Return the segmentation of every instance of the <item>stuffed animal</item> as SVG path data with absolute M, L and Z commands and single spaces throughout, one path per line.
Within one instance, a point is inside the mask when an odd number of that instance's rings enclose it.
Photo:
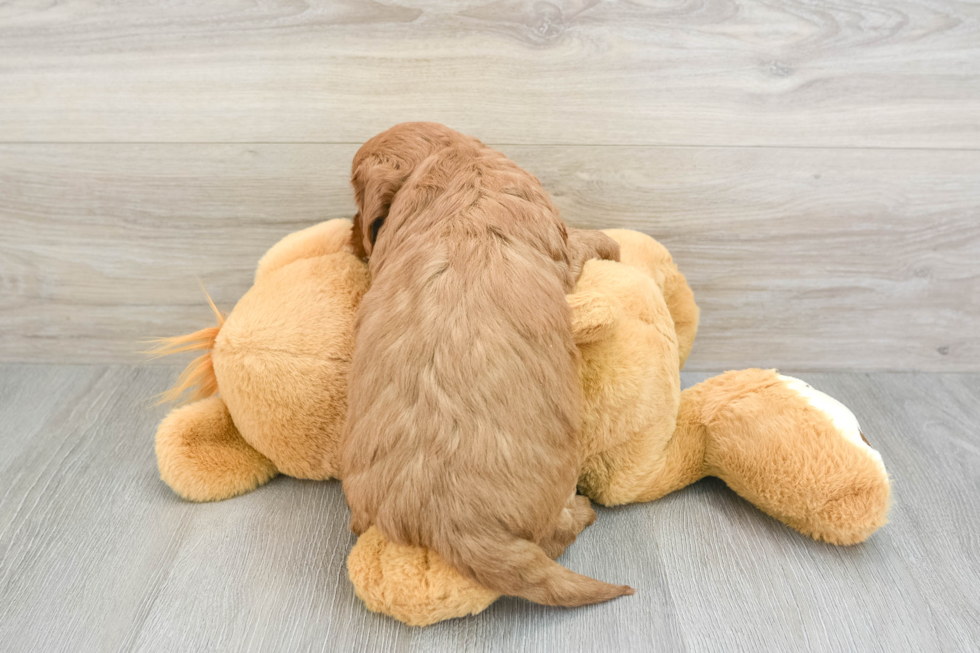
M 693 344 L 699 316 L 692 292 L 665 248 L 648 236 L 633 231 L 608 230 L 621 247 L 621 262 L 588 261 L 571 296 L 573 333 L 581 353 L 580 378 L 583 390 L 583 424 L 578 442 L 581 465 L 579 491 L 600 505 L 612 505 L 653 500 L 707 476 L 716 476 L 763 511 L 808 536 L 839 545 L 861 542 L 886 522 L 891 485 L 879 454 L 867 443 L 853 414 L 842 404 L 797 379 L 760 369 L 727 372 L 681 392 L 679 372 Z M 261 258 L 253 285 L 226 319 L 218 314 L 218 326 L 162 342 L 158 355 L 196 349 L 206 352 L 191 364 L 165 398 L 174 400 L 189 388 L 193 402 L 173 410 L 161 423 L 155 438 L 160 475 L 180 496 L 196 501 L 220 500 L 251 491 L 280 473 L 307 479 L 336 478 L 336 448 L 346 415 L 346 381 L 353 345 L 354 315 L 370 281 L 366 265 L 351 253 L 348 220 L 332 220 L 288 236 Z M 433 552 L 388 542 L 373 527 L 359 538 L 348 559 L 349 576 L 365 605 L 414 626 L 481 612 L 498 596 L 457 572 Z

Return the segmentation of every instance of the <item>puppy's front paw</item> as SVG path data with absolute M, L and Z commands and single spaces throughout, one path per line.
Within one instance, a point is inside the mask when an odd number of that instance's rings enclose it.
M 593 230 L 568 229 L 568 246 L 574 260 L 583 264 L 586 260 L 594 258 L 616 261 L 620 260 L 620 244 L 601 231 Z
M 577 281 L 587 260 L 595 258 L 620 262 L 620 244 L 601 231 L 593 230 L 568 229 L 567 247 L 570 273 L 572 281 Z
M 620 244 L 604 233 L 599 231 L 594 231 L 596 239 L 595 246 L 596 257 L 605 260 L 620 262 Z

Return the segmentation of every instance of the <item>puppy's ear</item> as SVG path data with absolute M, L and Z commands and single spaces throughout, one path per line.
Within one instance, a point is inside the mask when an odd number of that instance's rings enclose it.
M 594 290 L 587 290 L 565 296 L 572 310 L 572 335 L 577 345 L 583 345 L 600 341 L 611 336 L 614 332 L 622 316 L 620 306 L 609 296 Z
M 409 172 L 408 167 L 394 158 L 375 154 L 364 157 L 352 170 L 352 178 L 358 210 L 354 220 L 353 233 L 353 242 L 356 253 L 364 259 L 368 258 L 372 252 L 395 195 L 405 182 Z

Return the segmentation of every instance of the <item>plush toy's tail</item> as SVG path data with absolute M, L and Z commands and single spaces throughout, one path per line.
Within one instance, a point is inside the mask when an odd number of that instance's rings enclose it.
M 607 583 L 573 572 L 549 558 L 539 546 L 532 542 L 506 533 L 484 533 L 478 534 L 470 533 L 454 539 L 451 551 L 441 552 L 456 568 L 467 571 L 483 586 L 502 594 L 518 596 L 543 605 L 572 607 L 602 602 L 635 592 L 630 586 Z
M 211 356 L 215 341 L 225 321 L 225 316 L 219 311 L 206 290 L 204 290 L 207 300 L 217 319 L 217 324 L 185 335 L 154 340 L 157 345 L 147 352 L 151 357 L 156 358 L 183 352 L 204 350 L 204 353 L 190 362 L 180 375 L 174 386 L 159 396 L 158 405 L 178 400 L 185 391 L 194 388 L 183 403 L 206 398 L 218 393 L 218 386 Z

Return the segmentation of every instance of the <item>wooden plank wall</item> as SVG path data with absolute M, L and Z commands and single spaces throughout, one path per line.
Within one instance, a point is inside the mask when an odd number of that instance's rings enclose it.
M 282 235 L 317 221 L 353 213 L 346 171 L 358 143 L 394 123 L 417 119 L 441 121 L 493 143 L 542 179 L 572 225 L 639 228 L 665 242 L 687 274 L 703 310 L 702 329 L 688 368 L 708 370 L 756 365 L 803 369 L 907 369 L 968 371 L 980 368 L 980 5 L 941 0 L 867 0 L 859 4 L 744 0 L 528 1 L 512 0 L 265 3 L 106 3 L 74 0 L 0 5 L 0 361 L 139 362 L 140 339 L 194 330 L 210 321 L 197 281 L 198 277 L 225 310 L 247 289 L 257 258 Z

